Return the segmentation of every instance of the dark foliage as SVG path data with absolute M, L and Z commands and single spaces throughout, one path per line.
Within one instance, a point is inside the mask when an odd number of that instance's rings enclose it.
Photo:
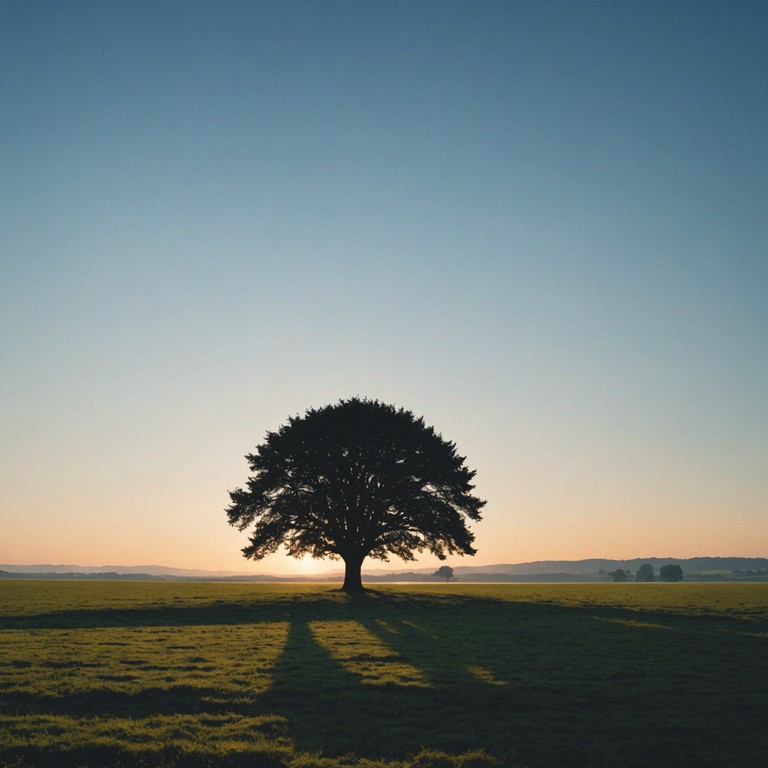
M 607 573 L 606 575 L 612 577 L 614 582 L 627 582 L 629 578 L 629 571 L 616 568 L 618 569 Z
M 346 567 L 344 590 L 362 590 L 361 567 L 366 556 L 386 561 L 391 554 L 406 560 L 414 560 L 414 552 L 428 551 L 442 559 L 448 554 L 475 554 L 473 533 L 466 527 L 465 518 L 478 521 L 485 502 L 472 495 L 474 471 L 468 469 L 453 443 L 448 442 L 409 411 L 371 400 L 354 398 L 293 417 L 246 457 L 253 473 L 245 488 L 230 492 L 232 503 L 227 512 L 230 524 L 242 531 L 253 525 L 249 545 L 242 550 L 245 558 L 260 559 L 276 551 L 282 544 L 293 557 L 342 558 Z
M 654 581 L 654 571 L 653 566 L 647 563 L 642 564 L 636 574 L 636 581 L 641 582 L 650 582 Z
M 669 564 L 664 566 L 660 569 L 659 576 L 662 581 L 673 582 L 678 582 L 683 580 L 683 571 L 680 565 Z
M 444 565 L 439 568 L 434 572 L 433 576 L 446 580 L 446 583 L 450 581 L 450 579 L 454 578 L 454 572 L 452 567 Z

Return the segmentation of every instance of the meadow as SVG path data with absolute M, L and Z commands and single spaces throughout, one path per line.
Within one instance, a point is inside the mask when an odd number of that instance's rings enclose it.
M 0 583 L 0 765 L 17 768 L 41 766 L 206 768 L 244 766 L 403 768 L 513 768 L 697 766 L 766 766 L 768 750 L 768 584 L 391 585 L 351 597 L 328 585 L 288 585 L 8 580 Z

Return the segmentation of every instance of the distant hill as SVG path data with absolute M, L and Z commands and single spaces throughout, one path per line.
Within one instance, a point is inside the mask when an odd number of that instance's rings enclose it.
M 102 566 L 55 565 L 44 564 L 26 565 L 16 565 L 0 564 L 0 578 L 19 577 L 51 578 L 126 579 L 177 580 L 247 580 L 270 581 L 278 580 L 277 577 L 267 574 L 250 574 L 234 571 L 211 571 L 200 569 L 181 569 L 157 565 L 119 566 L 108 565 Z
M 200 569 L 181 569 L 164 566 L 152 565 L 124 566 L 109 565 L 99 566 L 80 566 L 71 564 L 59 565 L 44 564 L 24 565 L 12 565 L 0 564 L 0 571 L 30 574 L 36 573 L 57 574 L 76 574 L 149 575 L 161 577 L 180 578 L 224 578 L 236 576 L 253 575 L 237 571 L 211 571 Z
M 454 566 L 455 575 L 470 574 L 486 574 L 529 575 L 556 573 L 578 575 L 598 574 L 602 570 L 607 572 L 619 568 L 635 572 L 643 563 L 649 563 L 657 572 L 663 565 L 672 564 L 680 565 L 685 573 L 730 572 L 737 570 L 755 570 L 768 568 L 768 558 L 714 557 L 701 557 L 684 559 L 671 557 L 663 558 L 650 557 L 625 560 L 601 559 L 590 559 L 570 561 L 541 561 L 513 564 L 503 564 L 484 566 Z
M 479 566 L 453 566 L 456 579 L 467 582 L 492 581 L 517 582 L 551 582 L 560 581 L 585 582 L 610 580 L 606 573 L 617 569 L 628 570 L 634 574 L 644 562 L 651 564 L 657 574 L 663 565 L 674 564 L 682 568 L 686 580 L 698 581 L 711 580 L 729 580 L 736 578 L 768 580 L 768 558 L 716 557 L 702 557 L 685 559 L 649 557 L 626 560 L 599 559 L 543 561 Z M 83 567 L 75 565 L 12 565 L 0 564 L 0 578 L 106 579 L 111 580 L 186 580 L 271 582 L 282 581 L 339 581 L 342 576 L 341 572 L 312 576 L 300 575 L 280 576 L 229 571 L 210 571 L 199 569 L 180 569 L 156 565 Z M 364 579 L 369 582 L 434 581 L 434 567 L 400 572 L 386 571 L 380 569 L 364 570 Z

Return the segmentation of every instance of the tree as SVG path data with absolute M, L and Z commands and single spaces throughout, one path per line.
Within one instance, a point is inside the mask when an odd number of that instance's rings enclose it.
M 467 468 L 455 447 L 407 410 L 373 400 L 354 398 L 294 416 L 275 432 L 268 432 L 263 443 L 246 457 L 253 475 L 247 479 L 247 488 L 230 492 L 232 504 L 227 508 L 228 522 L 242 531 L 253 525 L 249 545 L 242 550 L 245 557 L 258 560 L 274 552 L 282 545 L 292 557 L 341 558 L 345 564 L 344 591 L 362 591 L 361 568 L 366 556 L 385 561 L 393 554 L 407 561 L 416 559 L 413 553 L 427 550 L 442 560 L 449 554 L 474 555 L 474 535 L 467 527 L 465 519 L 479 521 L 484 501 L 472 495 L 474 471 Z
M 654 573 L 653 566 L 647 563 L 641 565 L 636 574 L 636 581 L 641 582 L 650 582 L 654 581 Z
M 683 581 L 683 571 L 680 565 L 669 564 L 660 568 L 659 575 L 662 581 L 675 582 Z
M 607 573 L 606 575 L 611 576 L 614 582 L 626 582 L 628 579 L 628 572 L 620 569 L 615 570 Z
M 444 578 L 447 584 L 454 576 L 454 572 L 452 567 L 448 566 L 441 566 L 438 570 L 433 573 L 433 576 L 440 578 Z

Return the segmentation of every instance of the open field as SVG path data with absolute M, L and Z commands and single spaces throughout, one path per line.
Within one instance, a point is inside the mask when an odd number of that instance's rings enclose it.
M 602 766 L 765 766 L 768 749 L 768 584 L 430 585 L 381 587 L 354 598 L 324 586 L 134 582 L 11 581 L 0 584 L 0 766 L 319 766 L 519 767 Z

